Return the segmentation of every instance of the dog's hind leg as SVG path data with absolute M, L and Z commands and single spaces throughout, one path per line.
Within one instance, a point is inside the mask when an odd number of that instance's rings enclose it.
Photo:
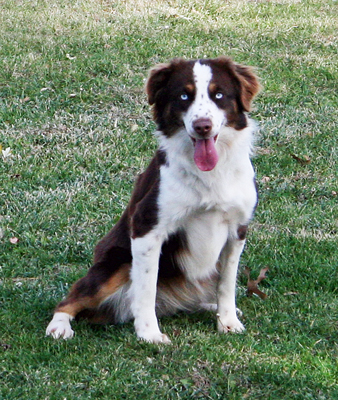
M 201 309 L 205 311 L 209 311 L 216 312 L 218 308 L 217 304 L 215 303 L 200 303 L 200 305 Z
M 95 318 L 96 311 L 103 302 L 125 284 L 129 281 L 130 264 L 124 264 L 114 271 L 109 269 L 103 262 L 99 262 L 90 268 L 87 275 L 75 283 L 67 297 L 56 307 L 54 315 L 46 330 L 46 335 L 50 335 L 56 339 L 61 338 L 67 339 L 72 337 L 74 333 L 71 327 L 70 322 L 80 313 L 88 309 L 93 316 L 92 321 L 98 322 Z

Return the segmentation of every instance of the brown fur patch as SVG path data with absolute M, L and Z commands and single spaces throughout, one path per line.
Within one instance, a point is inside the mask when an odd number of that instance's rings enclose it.
M 117 291 L 118 289 L 129 281 L 129 278 L 131 266 L 130 264 L 125 264 L 120 267 L 120 268 L 109 280 L 102 285 L 99 291 L 97 296 L 100 300 L 100 304 L 101 303 L 108 297 Z
M 195 89 L 194 85 L 192 84 L 189 84 L 185 85 L 185 88 L 186 92 L 190 93 L 190 94 L 194 93 Z
M 217 92 L 218 87 L 215 83 L 211 82 L 209 85 L 209 91 L 210 93 L 214 93 Z
M 247 232 L 248 228 L 248 226 L 246 225 L 240 225 L 237 230 L 238 238 L 240 240 L 244 240 L 246 237 Z
M 128 282 L 129 278 L 129 274 L 131 266 L 130 264 L 121 265 L 119 270 L 105 282 L 101 285 L 99 289 L 94 295 L 90 296 L 81 296 L 81 294 L 78 290 L 76 284 L 73 287 L 67 298 L 59 304 L 55 311 L 56 312 L 64 312 L 74 317 L 79 313 L 87 309 L 92 310 L 98 308 L 102 302 L 104 302 L 107 298 L 113 294 L 123 285 Z

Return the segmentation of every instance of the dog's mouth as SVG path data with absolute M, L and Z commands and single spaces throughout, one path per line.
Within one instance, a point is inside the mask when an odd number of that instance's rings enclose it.
M 214 135 L 216 136 L 210 138 L 204 139 L 198 139 L 191 137 L 192 141 L 194 145 L 194 160 L 197 167 L 202 171 L 210 171 L 215 168 L 218 161 L 218 154 L 215 146 L 216 140 L 217 142 L 218 135 Z

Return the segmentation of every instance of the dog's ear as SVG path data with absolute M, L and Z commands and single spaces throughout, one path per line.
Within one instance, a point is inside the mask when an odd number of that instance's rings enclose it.
M 149 76 L 147 81 L 145 89 L 148 96 L 148 101 L 151 106 L 156 102 L 157 93 L 166 85 L 172 71 L 172 64 L 159 64 L 150 70 Z
M 240 64 L 234 64 L 234 68 L 236 76 L 240 83 L 241 87 L 241 100 L 243 107 L 244 111 L 250 111 L 251 107 L 251 103 L 254 97 L 257 95 L 261 88 L 258 78 L 251 67 L 239 65 Z

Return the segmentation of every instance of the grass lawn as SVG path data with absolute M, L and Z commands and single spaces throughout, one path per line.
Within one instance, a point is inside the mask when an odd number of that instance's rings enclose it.
M 338 399 L 338 299 L 337 294 L 338 272 L 337 140 L 338 136 L 338 2 L 331 0 L 237 0 L 133 0 L 58 0 L 0 0 L 0 351 L 0 399 L 54 400 L 75 399 Z M 76 337 L 69 341 L 56 341 L 45 337 L 45 329 L 56 303 L 61 300 L 75 280 L 84 275 L 91 263 L 93 247 L 118 219 L 129 198 L 135 175 L 145 168 L 156 146 L 153 123 L 143 88 L 148 68 L 177 56 L 189 58 L 212 57 L 225 54 L 239 62 L 257 67 L 264 90 L 256 100 L 252 116 L 259 124 L 255 160 L 260 198 L 239 272 L 238 302 L 247 331 L 239 335 L 217 335 L 215 317 L 210 313 L 183 315 L 160 319 L 161 326 L 174 342 L 169 346 L 157 346 L 137 341 L 131 324 L 120 326 L 92 326 L 84 322 L 75 324 Z M 259 285 L 268 296 L 266 300 L 246 296 L 245 266 L 249 267 L 254 279 L 262 267 L 269 267 L 268 278 Z

